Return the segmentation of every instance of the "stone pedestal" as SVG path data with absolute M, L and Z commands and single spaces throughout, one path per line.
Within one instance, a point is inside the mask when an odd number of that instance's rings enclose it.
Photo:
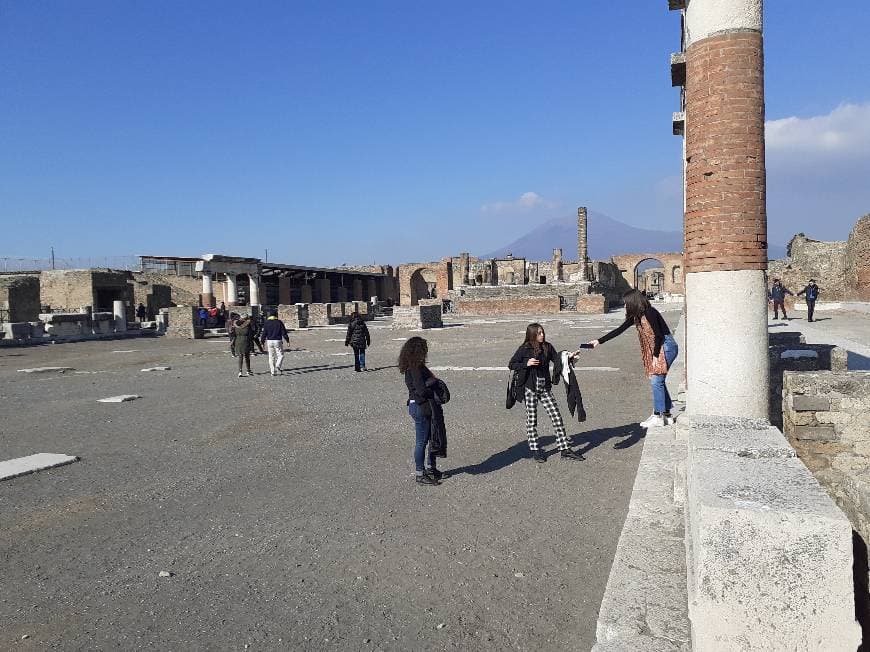
M 127 328 L 126 303 L 123 301 L 117 300 L 113 302 L 113 311 L 115 323 L 114 324 L 114 330 L 117 332 L 126 332 Z

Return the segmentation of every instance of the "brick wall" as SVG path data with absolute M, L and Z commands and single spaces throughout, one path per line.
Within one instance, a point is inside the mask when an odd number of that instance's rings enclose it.
M 576 310 L 578 313 L 591 314 L 601 314 L 606 312 L 607 304 L 605 296 L 597 294 L 578 295 L 576 302 Z
M 767 266 L 767 233 L 765 199 L 764 94 L 762 37 L 760 33 L 740 31 L 707 38 L 690 45 L 687 50 L 685 96 L 687 120 L 685 145 L 686 163 L 685 255 L 687 272 L 726 270 L 765 270 Z
M 53 310 L 62 309 L 76 310 L 83 306 L 94 306 L 94 297 L 90 270 L 51 270 L 40 272 L 40 298 L 42 305 L 50 306 Z
M 463 316 L 480 316 L 526 314 L 554 314 L 560 312 L 560 301 L 558 296 L 550 296 L 546 297 L 518 297 L 507 300 L 503 299 L 481 299 L 469 300 L 461 297 L 456 304 L 456 311 Z

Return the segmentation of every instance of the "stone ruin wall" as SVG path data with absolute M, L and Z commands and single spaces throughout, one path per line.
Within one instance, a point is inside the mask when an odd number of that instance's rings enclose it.
M 814 278 L 820 289 L 820 301 L 843 301 L 846 296 L 845 283 L 846 247 L 847 243 L 843 241 L 826 242 L 808 239 L 802 232 L 792 238 L 788 245 L 786 258 L 770 261 L 768 267 L 769 282 L 778 277 L 788 289 L 795 293 L 804 288 L 810 278 Z M 793 303 L 795 299 L 787 296 L 787 306 Z
M 858 220 L 848 238 L 845 257 L 845 273 L 846 299 L 852 301 L 870 301 L 870 213 Z
M 7 322 L 26 322 L 37 321 L 41 312 L 40 303 L 40 281 L 37 275 L 5 275 L 0 277 L 0 307 L 6 312 L 3 316 Z

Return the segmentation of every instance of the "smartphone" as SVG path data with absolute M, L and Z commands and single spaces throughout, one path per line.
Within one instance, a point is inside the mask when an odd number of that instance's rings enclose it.
M 582 349 L 593 349 L 594 347 L 592 344 L 584 343 L 582 344 L 581 344 L 579 348 Z

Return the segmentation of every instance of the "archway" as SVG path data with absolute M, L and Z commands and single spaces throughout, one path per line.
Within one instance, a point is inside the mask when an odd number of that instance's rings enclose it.
M 636 264 L 632 277 L 634 280 L 633 287 L 639 290 L 649 297 L 653 297 L 661 295 L 664 291 L 665 279 L 665 267 L 664 262 L 656 258 L 645 258 Z
M 417 305 L 421 299 L 428 299 L 437 298 L 437 272 L 430 268 L 422 268 L 415 270 L 410 279 L 411 305 Z

